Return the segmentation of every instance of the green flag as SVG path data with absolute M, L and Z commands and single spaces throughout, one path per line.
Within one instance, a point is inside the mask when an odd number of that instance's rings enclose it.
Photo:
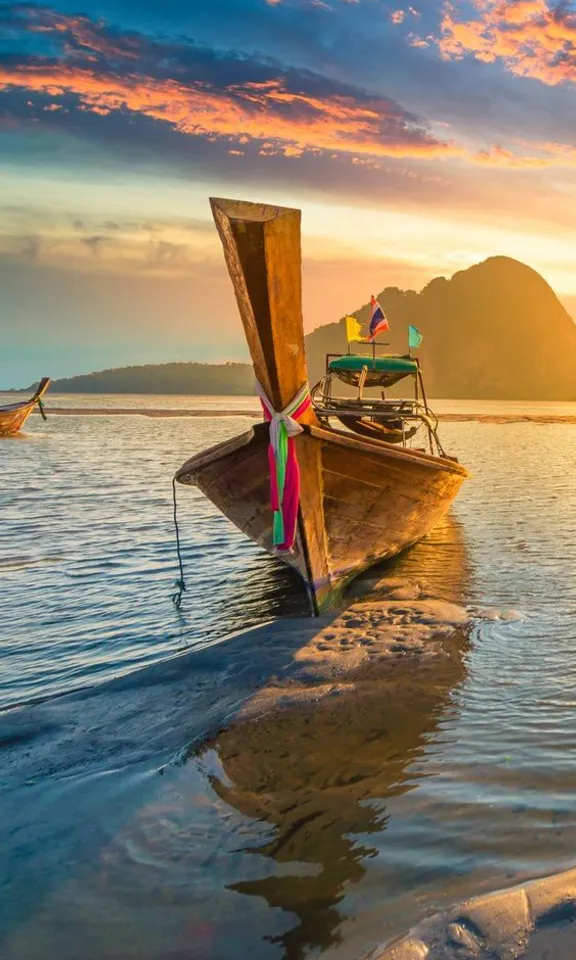
M 422 341 L 423 337 L 422 335 L 416 327 L 410 324 L 408 327 L 408 341 L 410 349 L 414 349 L 419 347 Z

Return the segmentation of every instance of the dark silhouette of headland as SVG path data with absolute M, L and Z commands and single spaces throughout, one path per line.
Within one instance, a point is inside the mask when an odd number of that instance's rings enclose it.
M 413 323 L 424 336 L 417 353 L 421 362 L 429 397 L 464 399 L 576 400 L 576 326 L 548 283 L 535 270 L 509 257 L 496 256 L 455 274 L 451 279 L 436 277 L 419 292 L 386 286 L 377 296 L 390 321 L 391 331 L 385 335 L 390 352 L 405 353 L 407 349 L 407 326 Z M 249 395 L 255 391 L 251 364 L 166 363 L 157 365 L 131 366 L 53 381 L 51 393 L 171 394 L 176 395 Z M 324 373 L 326 353 L 346 351 L 345 319 L 319 327 L 306 337 L 310 383 L 315 384 Z M 368 308 L 367 304 L 352 312 L 367 329 Z

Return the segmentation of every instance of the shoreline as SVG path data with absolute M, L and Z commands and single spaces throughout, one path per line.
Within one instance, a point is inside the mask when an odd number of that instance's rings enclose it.
M 150 408 L 49 407 L 44 405 L 45 413 L 50 416 L 143 416 L 160 418 L 189 417 L 195 418 L 236 417 L 245 417 L 259 420 L 262 416 L 261 411 L 255 410 L 192 409 Z M 436 414 L 439 422 L 474 422 L 498 424 L 519 423 L 529 423 L 544 424 L 565 423 L 576 424 L 576 414 L 504 414 L 472 413 L 452 413 Z M 40 415 L 36 409 L 32 415 Z

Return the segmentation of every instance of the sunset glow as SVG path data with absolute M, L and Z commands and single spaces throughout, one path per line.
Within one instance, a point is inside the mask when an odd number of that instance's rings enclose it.
M 0 208 L 0 267 L 5 303 L 1 325 L 13 358 L 0 361 L 0 387 L 27 383 L 39 375 L 36 342 L 48 340 L 47 362 L 54 377 L 124 363 L 194 359 L 221 360 L 246 358 L 242 333 L 209 212 L 208 196 L 221 195 L 274 202 L 302 208 L 306 329 L 337 319 L 389 284 L 419 289 L 436 275 L 447 275 L 494 254 L 512 255 L 540 271 L 570 309 L 576 301 L 575 251 L 576 136 L 572 124 L 576 60 L 576 14 L 571 7 L 538 0 L 449 2 L 404 5 L 383 0 L 274 0 L 215 0 L 203 8 L 173 0 L 161 5 L 129 1 L 72 7 L 64 0 L 59 5 L 7 4 L 0 14 Z M 205 342 L 206 324 L 218 318 L 214 344 Z

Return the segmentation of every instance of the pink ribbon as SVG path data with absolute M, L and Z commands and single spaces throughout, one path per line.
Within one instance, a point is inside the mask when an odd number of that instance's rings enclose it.
M 302 427 L 297 421 L 310 406 L 311 402 L 308 386 L 305 385 L 283 411 L 275 412 L 261 385 L 257 382 L 256 386 L 260 397 L 265 419 L 270 423 L 270 443 L 268 449 L 268 458 L 270 473 L 270 499 L 274 517 L 273 528 L 273 545 L 278 552 L 291 551 L 294 545 L 300 495 L 300 472 L 293 437 L 302 431 Z

